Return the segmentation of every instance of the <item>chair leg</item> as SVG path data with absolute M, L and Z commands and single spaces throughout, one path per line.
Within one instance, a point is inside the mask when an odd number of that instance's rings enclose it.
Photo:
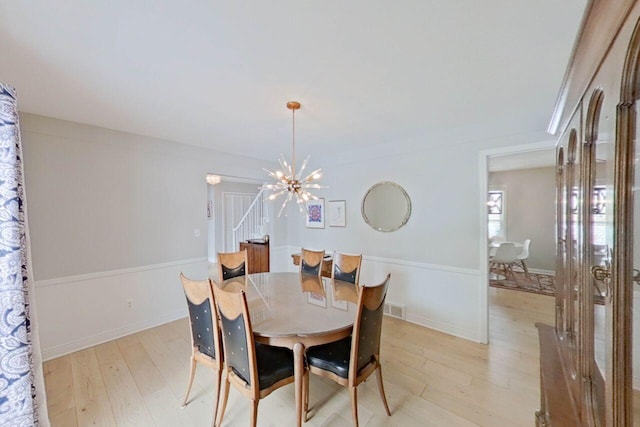
M 197 364 L 196 360 L 195 359 L 192 354 L 190 368 L 190 374 L 188 385 L 185 396 L 183 402 L 181 406 L 182 408 L 186 407 L 188 398 L 190 393 L 195 375 Z
M 221 383 L 222 369 L 218 370 L 216 370 L 216 383 L 215 385 L 216 389 L 216 393 L 214 405 L 213 419 L 212 424 L 215 427 L 215 421 L 216 421 L 219 404 L 221 387 Z
M 391 416 L 386 397 L 384 390 L 382 375 L 381 369 L 381 365 L 379 364 L 378 363 L 377 372 L 377 377 L 378 387 L 380 394 L 382 400 L 387 414 L 389 416 Z
M 506 281 L 508 278 L 508 268 L 506 264 L 501 264 L 501 268 Z
M 526 277 L 530 279 L 531 278 L 529 273 L 528 270 L 528 269 L 524 260 L 520 260 L 520 262 L 522 266 L 525 273 Z
M 352 413 L 354 425 L 354 427 L 359 427 L 358 421 L 357 400 L 357 388 L 358 387 L 354 386 L 350 388 L 351 399 L 352 409 Z
M 308 421 L 308 414 L 309 392 L 309 371 L 305 369 L 305 373 L 303 377 L 303 421 L 306 422 Z
M 253 409 L 251 414 L 250 425 L 252 427 L 256 427 L 257 425 L 257 415 L 259 400 L 255 400 L 251 402 L 253 403 Z
M 225 377 L 225 381 L 222 384 L 222 394 L 218 397 L 222 399 L 222 405 L 218 413 L 217 418 L 214 422 L 214 427 L 220 427 L 223 418 L 227 403 L 230 385 L 228 378 Z

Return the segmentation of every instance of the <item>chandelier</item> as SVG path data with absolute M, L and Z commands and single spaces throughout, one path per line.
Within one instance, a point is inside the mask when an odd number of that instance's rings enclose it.
M 318 169 L 301 178 L 309 160 L 310 156 L 305 159 L 300 169 L 296 171 L 295 140 L 295 111 L 301 108 L 301 104 L 295 101 L 291 101 L 286 104 L 288 109 L 292 111 L 292 142 L 292 161 L 289 165 L 282 154 L 278 160 L 280 165 L 280 169 L 275 171 L 271 171 L 264 169 L 276 182 L 272 184 L 263 184 L 262 189 L 270 190 L 274 192 L 268 196 L 268 200 L 274 200 L 283 194 L 285 197 L 277 217 L 279 217 L 289 201 L 295 198 L 301 213 L 306 213 L 305 205 L 308 200 L 316 200 L 319 198 L 308 191 L 311 189 L 327 188 L 314 182 L 322 177 L 321 169 Z

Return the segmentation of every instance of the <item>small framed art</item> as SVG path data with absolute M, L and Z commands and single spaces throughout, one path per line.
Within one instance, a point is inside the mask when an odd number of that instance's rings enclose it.
M 328 203 L 328 210 L 329 226 L 334 227 L 346 227 L 346 200 L 330 200 Z
M 312 200 L 306 203 L 307 208 L 306 223 L 307 228 L 325 228 L 325 220 L 324 199 L 321 198 L 317 200 Z

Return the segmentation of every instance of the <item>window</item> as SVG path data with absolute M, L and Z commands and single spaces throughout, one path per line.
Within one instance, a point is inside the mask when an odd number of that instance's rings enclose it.
M 488 193 L 487 207 L 488 205 L 488 235 L 489 239 L 499 238 L 506 241 L 506 227 L 505 190 L 490 190 Z

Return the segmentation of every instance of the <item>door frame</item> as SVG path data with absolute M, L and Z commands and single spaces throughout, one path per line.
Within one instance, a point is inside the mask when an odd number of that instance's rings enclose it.
M 481 238 L 479 242 L 480 287 L 479 310 L 479 334 L 480 342 L 484 344 L 489 344 L 489 286 L 488 249 L 487 240 L 488 230 L 487 217 L 488 213 L 487 209 L 488 175 L 489 172 L 488 167 L 489 158 L 498 156 L 515 154 L 528 153 L 552 149 L 556 147 L 556 139 L 550 139 L 543 141 L 534 143 L 503 147 L 483 150 L 479 152 L 479 210 L 480 234 Z

